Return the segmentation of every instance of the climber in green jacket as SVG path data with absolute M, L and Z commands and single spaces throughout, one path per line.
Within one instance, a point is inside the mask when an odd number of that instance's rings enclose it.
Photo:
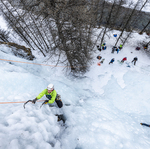
M 59 93 L 58 95 L 55 89 L 54 91 L 54 85 L 53 84 L 49 84 L 47 87 L 47 89 L 44 89 L 33 101 L 32 99 L 32 103 L 34 103 L 35 104 L 37 100 L 38 100 L 44 96 L 45 94 L 46 96 L 48 99 L 49 100 L 46 100 L 45 104 L 49 103 L 50 104 L 54 103 L 55 101 L 60 109 L 63 105 L 62 101 L 61 101 Z

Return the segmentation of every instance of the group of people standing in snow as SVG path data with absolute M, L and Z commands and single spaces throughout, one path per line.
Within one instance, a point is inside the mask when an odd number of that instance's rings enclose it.
M 136 62 L 138 59 L 137 57 L 136 57 L 135 56 L 131 62 L 133 63 L 133 61 L 135 66 Z M 123 62 L 127 60 L 127 57 L 124 57 L 121 61 L 121 63 L 125 63 Z M 112 61 L 109 62 L 109 64 L 114 62 L 116 60 L 114 58 L 110 60 Z
M 121 51 L 123 45 L 119 44 L 121 45 L 119 47 L 113 46 L 111 54 L 112 52 L 113 54 L 116 50 L 118 55 L 119 51 Z M 102 50 L 106 50 L 106 47 L 107 49 L 106 43 L 103 43 L 101 46 L 97 45 L 97 49 L 101 52 Z
M 119 44 L 121 45 L 117 47 L 115 46 L 113 46 L 111 53 L 114 53 L 116 50 L 118 55 L 119 51 L 121 51 L 121 50 L 123 46 L 124 45 Z M 104 50 L 106 50 L 107 46 L 106 48 L 106 43 L 104 43 L 100 46 L 97 46 L 97 48 L 99 51 Z M 102 56 L 98 55 L 97 58 L 98 60 L 102 60 L 97 64 L 99 65 L 104 62 L 105 59 L 102 59 Z M 133 61 L 135 66 L 138 59 L 137 57 L 134 57 L 132 61 L 131 61 L 133 64 Z M 127 61 L 127 57 L 125 57 L 119 62 L 121 63 L 125 63 L 123 62 Z M 109 63 L 110 64 L 114 62 L 115 60 L 115 58 L 112 58 Z
M 97 49 L 101 52 L 102 50 L 106 50 L 107 47 L 106 44 L 107 43 L 103 43 L 101 46 L 97 45 Z
M 121 45 L 119 47 L 113 46 L 111 54 L 112 52 L 113 54 L 116 50 L 118 55 L 119 51 L 121 51 L 123 45 L 119 44 Z

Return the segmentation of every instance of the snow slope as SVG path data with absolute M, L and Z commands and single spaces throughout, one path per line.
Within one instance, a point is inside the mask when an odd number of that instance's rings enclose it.
M 61 109 L 54 107 L 49 107 L 47 104 L 40 108 L 42 102 L 38 102 L 35 104 L 27 103 L 25 110 L 23 107 L 23 103 L 5 104 L 0 104 L 0 148 L 5 149 L 72 149 L 134 149 L 139 149 L 150 148 L 149 132 L 150 128 L 141 126 L 140 123 L 143 122 L 150 124 L 149 116 L 150 110 L 149 94 L 150 82 L 150 60 L 145 54 L 140 51 L 135 51 L 136 42 L 140 39 L 144 39 L 145 35 L 142 36 L 135 33 L 133 39 L 118 53 L 111 54 L 111 49 L 116 40 L 112 35 L 110 39 L 106 40 L 107 49 L 99 53 L 98 51 L 94 54 L 95 59 L 90 68 L 90 71 L 85 74 L 83 78 L 74 78 L 71 76 L 66 76 L 63 68 L 59 67 L 54 68 L 52 67 L 4 61 L 0 60 L 0 102 L 21 101 L 33 100 L 40 92 L 46 88 L 49 83 L 53 83 L 57 92 L 61 95 L 63 103 L 70 103 L 72 106 L 65 106 Z M 16 57 L 12 55 L 7 47 L 0 45 L 0 59 L 4 59 L 28 62 L 27 60 Z M 67 118 L 65 126 L 62 121 L 58 122 L 55 114 L 60 114 L 63 113 Z M 46 63 L 51 64 L 51 62 L 45 62 L 46 59 L 35 53 L 37 58 L 33 63 Z M 131 67 L 127 67 L 125 62 L 122 66 L 116 61 L 121 59 L 127 55 L 127 60 L 130 64 Z M 96 65 L 98 61 L 95 57 L 99 54 L 105 59 L 104 63 L 100 66 Z M 137 66 L 130 63 L 135 56 L 138 56 Z M 115 58 L 115 63 L 108 65 L 111 58 Z M 45 100 L 46 96 L 41 99 Z

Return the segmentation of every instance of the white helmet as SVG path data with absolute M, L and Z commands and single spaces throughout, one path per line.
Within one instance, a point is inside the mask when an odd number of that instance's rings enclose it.
M 49 84 L 47 87 L 48 90 L 50 90 L 54 89 L 54 85 L 53 84 Z

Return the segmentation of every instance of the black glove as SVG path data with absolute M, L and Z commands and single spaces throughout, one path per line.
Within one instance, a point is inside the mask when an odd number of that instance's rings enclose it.
M 33 101 L 32 99 L 32 103 L 34 103 L 35 104 L 37 100 L 37 99 L 36 97 Z
M 45 100 L 44 104 L 47 104 L 49 100 Z

